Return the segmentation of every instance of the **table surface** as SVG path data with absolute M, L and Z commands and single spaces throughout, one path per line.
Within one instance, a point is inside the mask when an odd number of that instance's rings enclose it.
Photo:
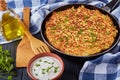
M 63 54 L 58 53 L 54 53 L 58 55 L 63 59 L 64 63 L 65 66 L 64 71 L 62 75 L 59 80 L 78 80 L 79 74 L 79 72 L 83 65 L 85 61 L 86 60 L 81 60 L 83 59 L 73 57 L 67 56 Z M 13 80 L 31 80 L 31 79 L 28 75 L 26 69 L 27 68 L 15 68 L 15 70 L 17 74 L 17 75 L 13 77 Z M 16 50 L 17 46 L 21 40 L 17 40 L 19 41 L 15 41 L 7 44 L 2 45 L 3 47 L 3 49 L 7 49 L 11 51 L 12 54 L 11 54 L 14 59 L 15 62 L 16 58 Z M 34 35 L 36 38 L 41 39 L 41 36 L 39 32 L 38 34 Z M 5 79 L 4 79 L 0 78 L 0 80 L 7 80 Z

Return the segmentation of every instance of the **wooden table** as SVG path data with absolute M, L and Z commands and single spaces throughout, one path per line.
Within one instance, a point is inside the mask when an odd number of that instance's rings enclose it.
M 79 74 L 79 72 L 82 67 L 84 63 L 84 60 L 78 59 L 61 54 L 57 53 L 56 53 L 54 54 L 58 54 L 63 60 L 64 61 L 65 67 L 64 71 L 60 79 L 61 80 L 78 80 Z M 28 75 L 26 69 L 27 68 L 15 68 L 15 70 L 17 74 L 17 76 L 13 77 L 13 80 L 31 80 L 31 79 Z M 3 47 L 5 49 L 7 49 L 11 51 L 12 55 L 12 58 L 13 56 L 15 62 L 16 58 L 16 50 L 18 43 L 19 45 L 20 40 L 16 41 L 13 42 L 8 44 L 4 44 Z M 33 36 L 37 37 L 35 38 L 41 39 L 40 33 L 37 34 Z M 5 79 L 4 79 L 0 78 L 0 80 L 7 80 Z

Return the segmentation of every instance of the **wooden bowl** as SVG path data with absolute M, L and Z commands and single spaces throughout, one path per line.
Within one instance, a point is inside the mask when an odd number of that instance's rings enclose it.
M 57 55 L 53 53 L 43 53 L 41 54 L 35 55 L 29 62 L 27 68 L 27 72 L 30 77 L 34 80 L 45 80 L 46 79 L 46 78 L 51 80 L 55 80 L 59 79 L 62 74 L 64 70 L 64 64 L 61 58 Z M 45 79 L 43 79 L 44 77 Z M 46 75 L 48 76 L 45 76 Z

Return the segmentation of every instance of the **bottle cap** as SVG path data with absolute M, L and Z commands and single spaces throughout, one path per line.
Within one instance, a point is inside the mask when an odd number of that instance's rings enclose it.
M 7 9 L 7 5 L 5 0 L 0 0 L 0 11 L 5 11 Z

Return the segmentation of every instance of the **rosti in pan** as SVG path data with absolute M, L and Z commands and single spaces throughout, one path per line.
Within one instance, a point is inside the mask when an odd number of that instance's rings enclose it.
M 56 48 L 57 49 L 67 54 L 78 56 L 88 56 L 94 54 L 95 54 L 101 51 L 109 48 L 113 43 L 118 32 L 114 25 L 114 24 L 109 16 L 102 13 L 98 10 L 93 10 L 85 8 L 83 5 L 77 8 L 74 8 L 74 7 L 61 11 L 54 11 L 50 18 L 49 19 L 46 23 L 45 26 L 46 30 L 45 33 L 48 40 L 50 44 Z

